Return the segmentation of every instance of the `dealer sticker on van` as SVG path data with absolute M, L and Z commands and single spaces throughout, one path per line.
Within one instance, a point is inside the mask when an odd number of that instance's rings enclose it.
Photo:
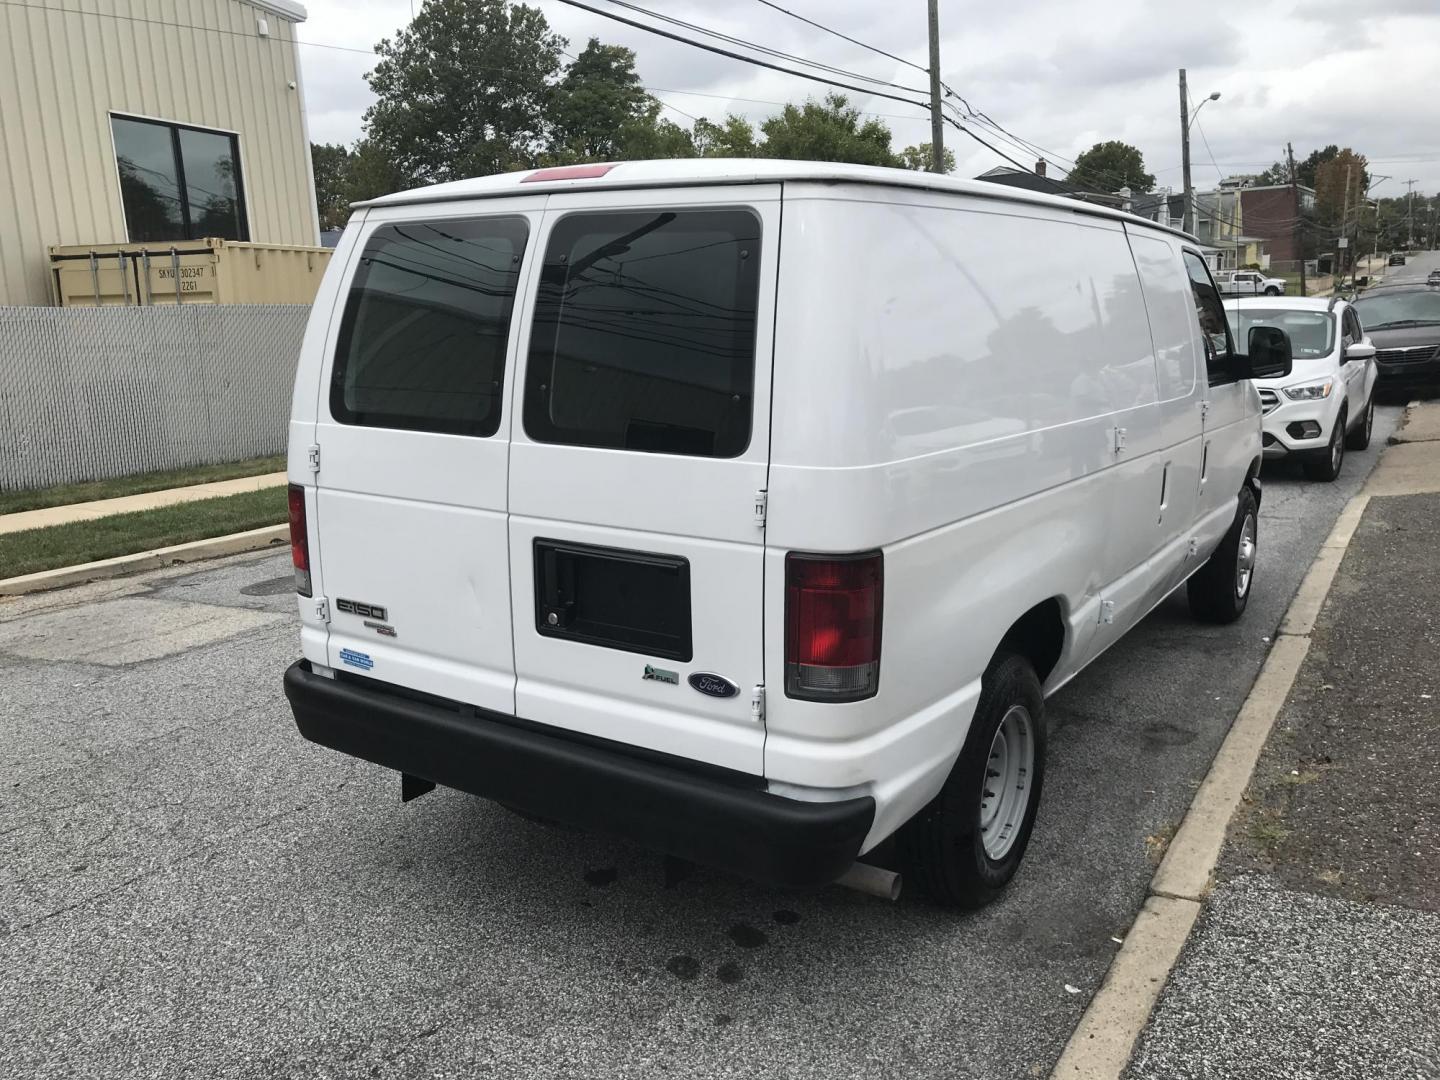
M 368 654 L 343 647 L 340 652 L 340 658 L 343 663 L 367 671 L 373 668 L 373 660 Z

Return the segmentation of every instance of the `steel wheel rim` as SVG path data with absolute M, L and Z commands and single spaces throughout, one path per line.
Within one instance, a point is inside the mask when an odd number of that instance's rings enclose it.
M 1256 522 L 1253 514 L 1247 514 L 1244 520 L 1237 553 L 1236 588 L 1237 598 L 1243 598 L 1247 595 L 1253 576 L 1253 572 L 1256 555 Z
M 987 857 L 994 861 L 1003 860 L 1012 848 L 1020 832 L 1027 812 L 1035 751 L 1031 716 L 1026 706 L 1015 704 L 1005 712 L 993 738 L 982 786 L 979 814 L 982 841 Z

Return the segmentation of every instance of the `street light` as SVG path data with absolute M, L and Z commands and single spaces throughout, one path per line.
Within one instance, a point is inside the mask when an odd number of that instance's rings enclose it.
M 1188 233 L 1193 233 L 1195 229 L 1195 207 L 1190 165 L 1190 128 L 1199 112 L 1208 102 L 1218 100 L 1221 96 L 1219 91 L 1212 92 L 1191 112 L 1188 106 L 1186 75 L 1185 69 L 1179 69 L 1179 83 L 1182 129 L 1182 161 L 1184 196 L 1182 229 Z
M 1221 94 L 1219 91 L 1213 92 L 1199 104 L 1191 114 L 1187 124 L 1187 128 L 1194 123 L 1195 118 L 1204 105 L 1212 101 L 1220 100 Z

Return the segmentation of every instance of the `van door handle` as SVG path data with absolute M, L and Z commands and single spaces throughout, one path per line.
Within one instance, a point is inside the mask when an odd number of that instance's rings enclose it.
M 1161 518 L 1163 521 L 1163 511 L 1167 508 L 1168 500 L 1168 475 L 1171 464 L 1170 462 L 1166 462 L 1163 467 L 1162 474 L 1162 481 L 1160 495 L 1160 502 Z

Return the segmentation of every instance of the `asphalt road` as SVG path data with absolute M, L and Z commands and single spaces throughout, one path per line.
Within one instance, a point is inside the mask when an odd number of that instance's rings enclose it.
M 1423 283 L 1430 271 L 1440 269 L 1440 251 L 1431 250 L 1413 253 L 1408 257 L 1405 266 L 1387 266 L 1384 271 L 1384 284 Z
M 7 603 L 0 613 L 0 965 L 0 1059 L 9 1075 L 33 1077 L 625 1077 L 1035 1077 L 1048 1073 L 1146 894 L 1156 838 L 1178 822 L 1256 674 L 1289 600 L 1337 514 L 1369 472 L 1398 412 L 1380 410 L 1371 451 L 1350 454 L 1337 484 L 1308 484 L 1293 469 L 1267 470 L 1257 583 L 1246 618 L 1233 627 L 1198 627 L 1178 594 L 1050 702 L 1051 761 L 1040 819 L 1024 868 L 1004 900 L 981 914 L 955 915 L 907 898 L 895 906 L 836 888 L 806 893 L 774 891 L 702 868 L 688 873 L 632 846 L 533 825 L 483 801 L 442 789 L 402 807 L 394 775 L 303 742 L 294 730 L 279 679 L 298 652 L 286 556 L 251 556 Z

